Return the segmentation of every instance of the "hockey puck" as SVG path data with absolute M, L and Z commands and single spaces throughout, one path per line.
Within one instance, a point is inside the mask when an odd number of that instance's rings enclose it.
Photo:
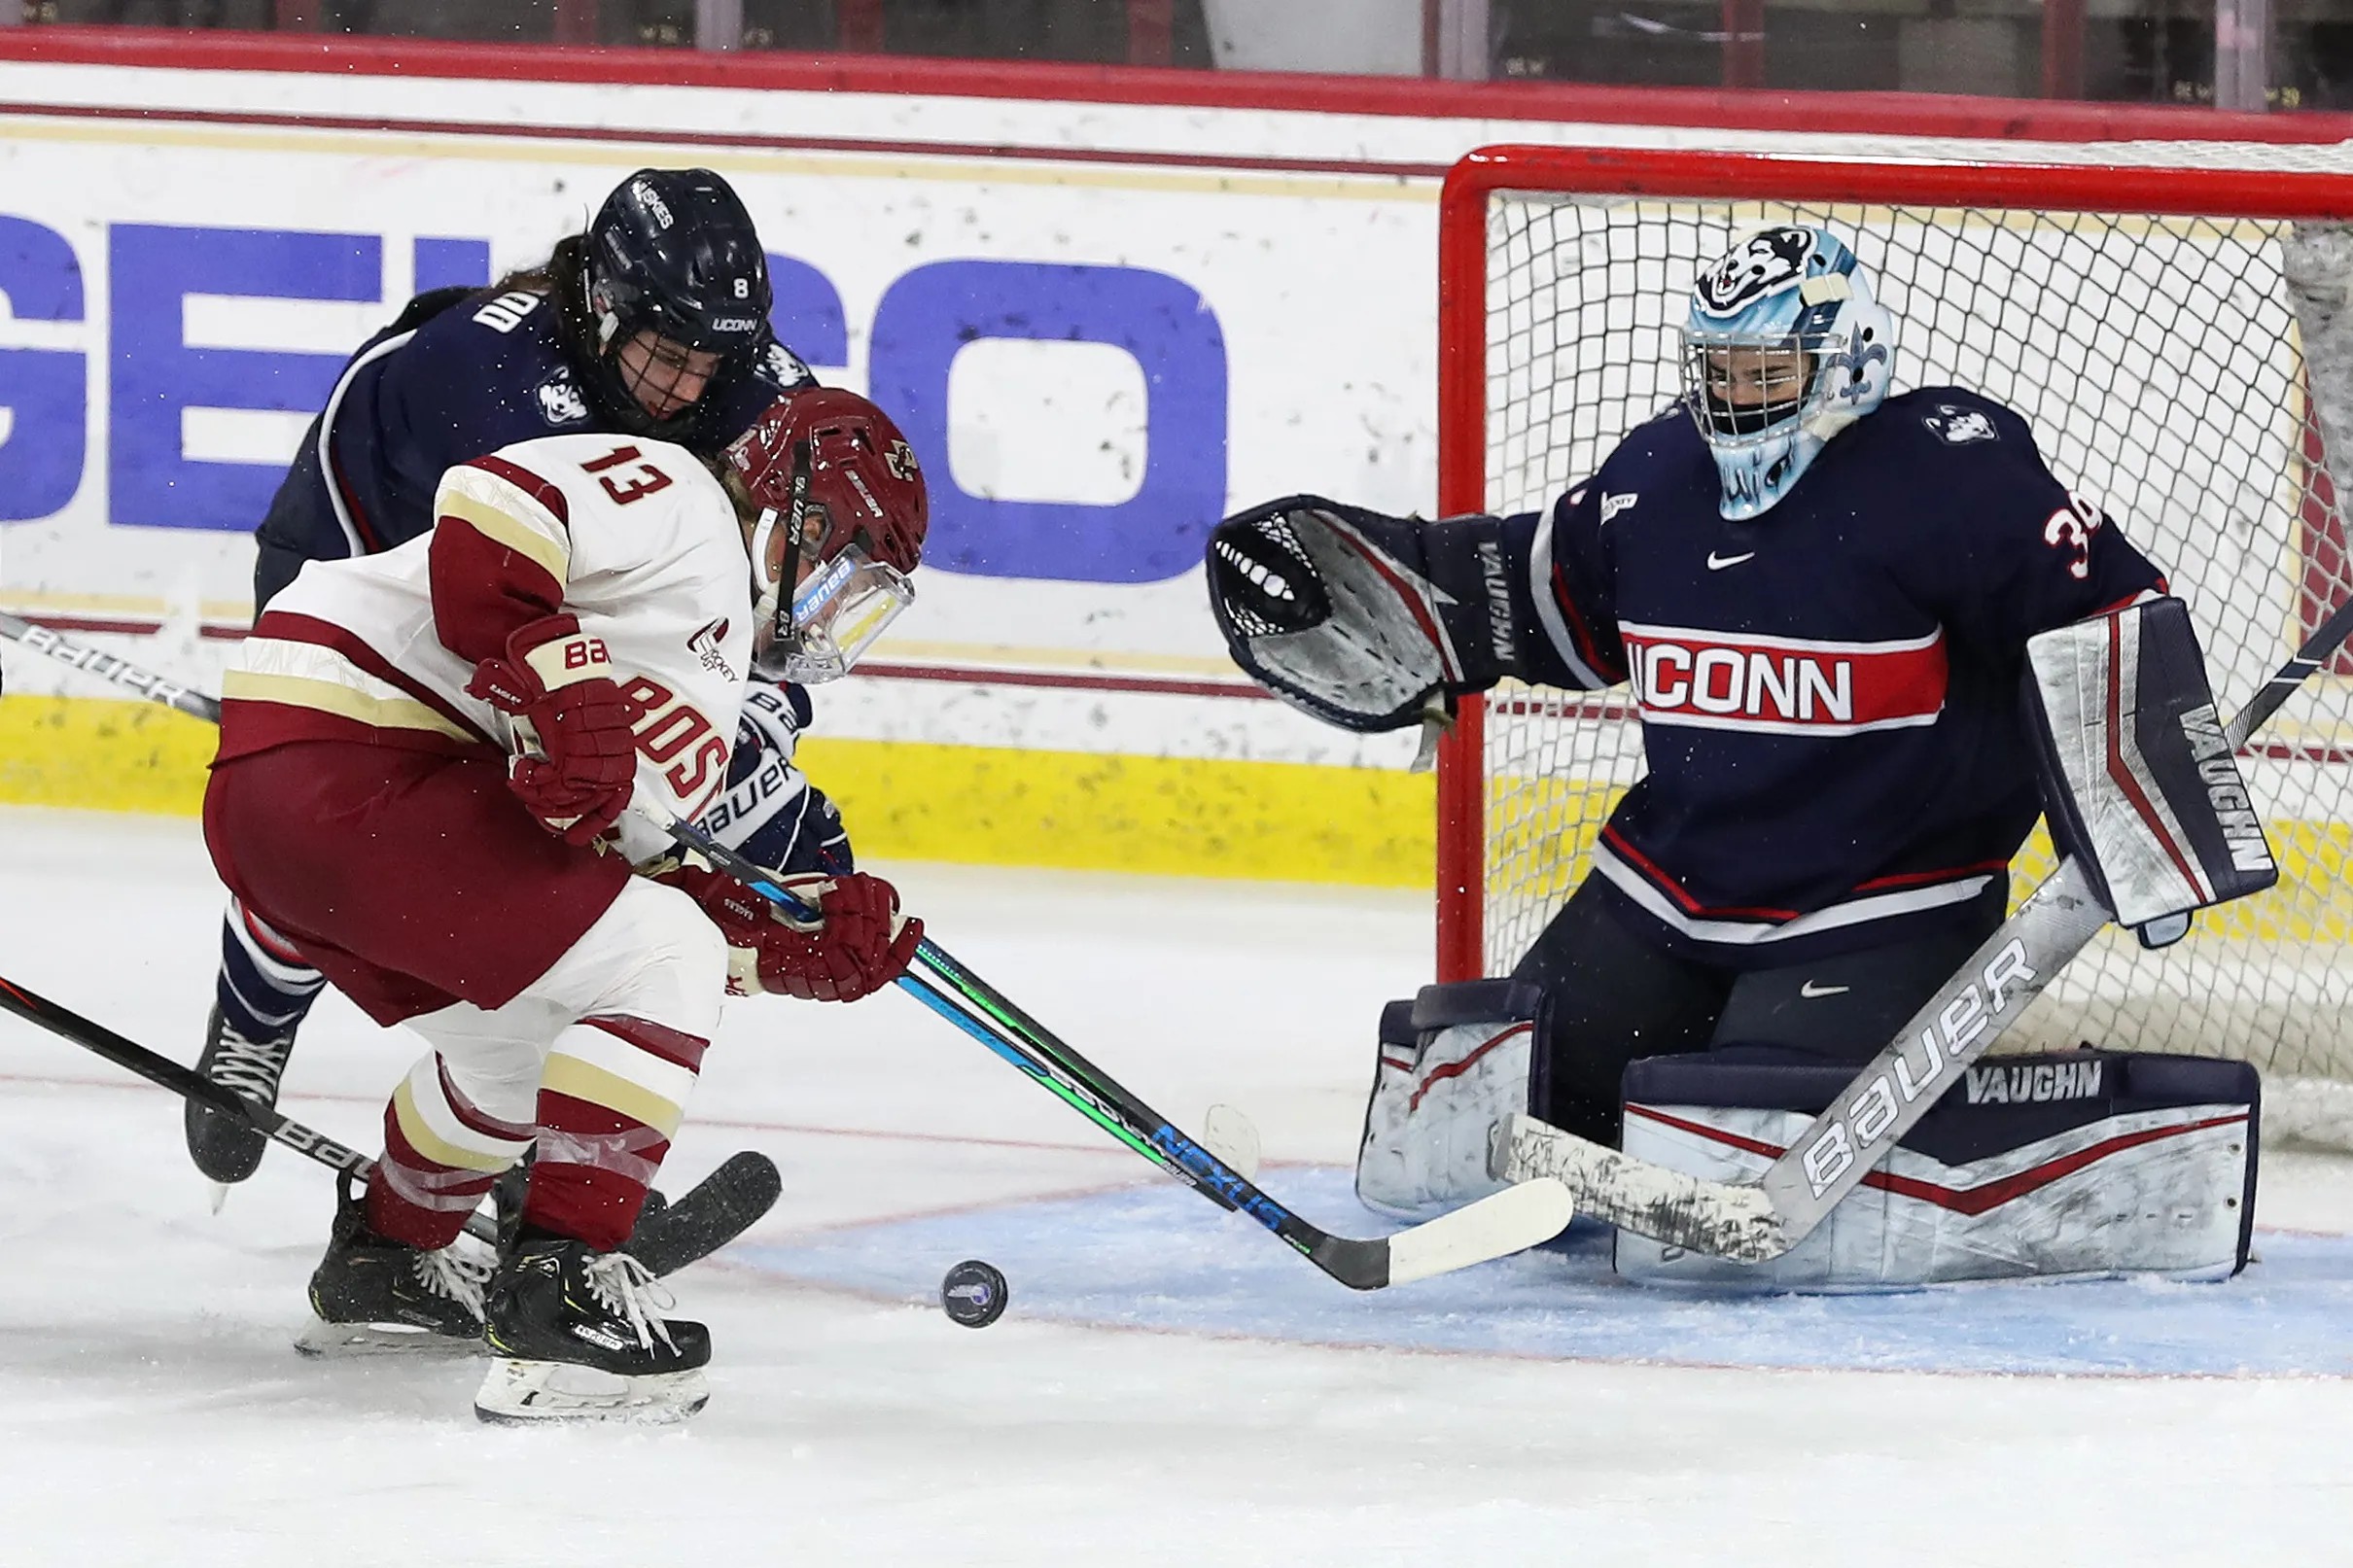
M 995 1267 L 980 1260 L 968 1260 L 956 1264 L 944 1276 L 940 1294 L 942 1308 L 957 1324 L 977 1329 L 992 1325 L 1004 1311 L 1009 1293 L 1006 1277 Z

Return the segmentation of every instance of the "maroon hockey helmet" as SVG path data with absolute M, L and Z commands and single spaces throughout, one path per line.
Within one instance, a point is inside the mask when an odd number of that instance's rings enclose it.
M 867 399 L 841 389 L 818 387 L 792 392 L 773 404 L 727 448 L 724 460 L 755 512 L 750 539 L 758 642 L 753 667 L 765 677 L 807 683 L 834 679 L 847 671 L 914 597 L 908 578 L 919 563 L 929 522 L 926 483 L 912 448 L 889 416 Z

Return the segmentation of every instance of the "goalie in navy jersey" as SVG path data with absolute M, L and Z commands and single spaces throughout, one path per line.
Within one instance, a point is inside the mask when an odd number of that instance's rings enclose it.
M 711 171 L 644 169 L 620 182 L 582 233 L 558 241 L 547 261 L 481 290 L 449 287 L 420 295 L 352 357 L 299 448 L 257 533 L 256 617 L 308 562 L 376 555 L 431 531 L 435 491 L 448 470 L 521 440 L 588 432 L 671 441 L 713 459 L 786 393 L 816 384 L 806 366 L 772 335 L 766 261 L 750 215 L 725 180 Z M 741 713 L 726 791 L 708 825 L 730 847 L 778 872 L 850 872 L 853 858 L 836 810 L 793 766 L 794 745 L 811 718 L 809 699 L 797 686 L 755 682 Z M 242 1095 L 273 1104 L 299 1028 L 325 982 L 257 917 L 231 903 L 200 1070 Z M 250 1176 L 267 1145 L 250 1127 L 192 1101 L 185 1110 L 189 1153 L 205 1175 L 224 1184 Z
M 1301 495 L 1242 512 L 1215 530 L 1208 556 L 1212 607 L 1236 659 L 1262 683 L 1319 719 L 1365 731 L 1445 721 L 1454 698 L 1511 679 L 1577 691 L 1626 685 L 1640 717 L 1648 773 L 1622 797 L 1592 848 L 1592 869 L 1505 980 L 1431 988 L 1387 1017 L 1358 1191 L 1399 1213 L 1485 1190 L 1488 1124 L 1516 1104 L 1561 1130 L 1615 1145 L 1629 1063 L 1737 1046 L 1852 1067 L 1872 1059 L 2005 919 L 2009 863 L 2044 809 L 2035 732 L 2020 698 L 2030 640 L 2162 596 L 2165 578 L 2103 511 L 2053 477 L 2018 413 L 1969 390 L 1941 385 L 1891 395 L 1896 329 L 1847 244 L 1824 229 L 1774 226 L 1745 235 L 1697 279 L 1682 334 L 1682 394 L 1542 512 L 1420 522 Z M 1385 1174 L 1373 1158 L 1426 1093 L 1457 1094 L 1486 1074 L 1489 1099 L 1439 1146 L 1412 1150 Z M 1431 1042 L 1457 1025 L 1456 1057 L 1431 1068 Z

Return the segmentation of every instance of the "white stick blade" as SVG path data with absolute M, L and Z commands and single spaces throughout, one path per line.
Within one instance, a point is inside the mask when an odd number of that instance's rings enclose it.
M 1426 1278 L 1521 1251 L 1557 1237 L 1574 1217 L 1575 1206 L 1565 1186 L 1547 1177 L 1522 1182 L 1436 1219 L 1418 1225 L 1389 1238 L 1389 1284 Z

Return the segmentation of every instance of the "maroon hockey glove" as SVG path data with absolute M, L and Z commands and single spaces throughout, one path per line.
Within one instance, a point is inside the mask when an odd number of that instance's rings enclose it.
M 559 613 L 525 624 L 509 637 L 505 656 L 481 660 L 468 684 L 468 692 L 514 717 L 518 751 L 509 768 L 510 786 L 530 812 L 569 843 L 587 846 L 613 825 L 631 801 L 635 770 L 632 708 L 611 677 L 611 661 L 603 641 L 582 634 L 575 617 Z
M 833 878 L 813 875 L 780 879 L 780 886 L 818 913 L 814 923 L 791 919 L 765 898 L 729 876 L 696 869 L 680 869 L 660 879 L 690 893 L 720 927 L 730 946 L 729 990 L 732 994 L 778 993 L 820 1001 L 854 1001 L 892 982 L 906 970 L 923 936 L 922 921 L 901 915 L 894 887 L 865 873 Z

